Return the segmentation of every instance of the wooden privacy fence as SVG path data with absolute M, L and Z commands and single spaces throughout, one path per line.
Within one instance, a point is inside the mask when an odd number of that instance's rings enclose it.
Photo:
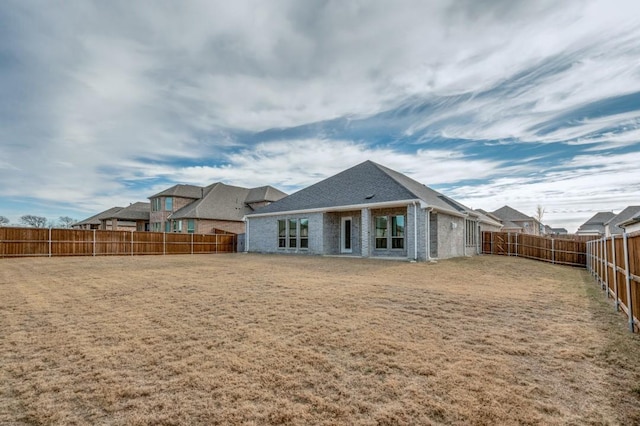
M 544 237 L 524 234 L 503 232 L 494 232 L 484 231 L 482 234 L 482 253 L 489 254 L 512 256 L 518 256 L 557 264 L 584 267 L 586 266 L 586 242 L 578 239 L 565 239 Z
M 640 233 L 630 234 L 623 234 L 591 241 L 587 243 L 587 269 L 595 278 L 607 295 L 615 300 L 615 310 L 622 310 L 627 316 L 629 329 L 635 332 L 640 329 L 640 278 Z
M 20 228 L 6 227 L 0 229 L 0 257 L 61 256 L 142 255 L 185 254 L 227 253 L 236 251 L 237 235 L 233 234 L 188 234 L 149 232 L 93 230 Z

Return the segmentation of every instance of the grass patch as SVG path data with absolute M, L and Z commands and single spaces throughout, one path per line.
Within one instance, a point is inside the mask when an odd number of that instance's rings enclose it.
M 223 255 L 26 259 L 0 261 L 0 424 L 360 424 L 625 424 L 640 422 L 640 369 L 637 362 L 640 345 L 638 337 L 627 332 L 622 319 L 584 270 L 515 258 L 488 256 L 427 264 L 353 259 L 232 254 Z

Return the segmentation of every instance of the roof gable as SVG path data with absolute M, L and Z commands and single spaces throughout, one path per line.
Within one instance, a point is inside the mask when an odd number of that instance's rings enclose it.
M 506 205 L 492 212 L 492 214 L 500 219 L 500 220 L 513 222 L 520 221 L 529 221 L 533 219 L 533 218 L 509 206 Z

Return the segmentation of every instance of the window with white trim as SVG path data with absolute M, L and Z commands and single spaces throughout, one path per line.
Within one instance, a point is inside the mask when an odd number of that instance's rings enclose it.
M 303 249 L 308 249 L 308 237 L 309 233 L 308 218 L 303 218 L 301 219 L 280 219 L 277 221 L 278 231 L 278 248 L 283 249 L 294 249 L 298 248 Z
M 475 246 L 477 243 L 477 241 L 476 222 L 465 218 L 466 238 L 465 236 L 466 245 L 469 246 Z
M 374 220 L 375 228 L 375 249 L 404 249 L 405 245 L 405 215 L 393 215 L 391 216 L 376 216 Z

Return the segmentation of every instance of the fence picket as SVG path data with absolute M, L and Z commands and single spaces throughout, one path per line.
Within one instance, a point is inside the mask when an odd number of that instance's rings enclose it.
M 221 253 L 236 251 L 237 243 L 237 235 L 218 231 L 214 234 L 206 234 L 198 235 L 198 247 L 195 247 L 194 234 L 189 235 L 180 233 L 162 233 L 138 231 L 83 230 L 69 229 L 56 229 L 0 227 L 0 258 L 44 256 L 50 257 L 65 256 L 131 255 L 158 254 Z

